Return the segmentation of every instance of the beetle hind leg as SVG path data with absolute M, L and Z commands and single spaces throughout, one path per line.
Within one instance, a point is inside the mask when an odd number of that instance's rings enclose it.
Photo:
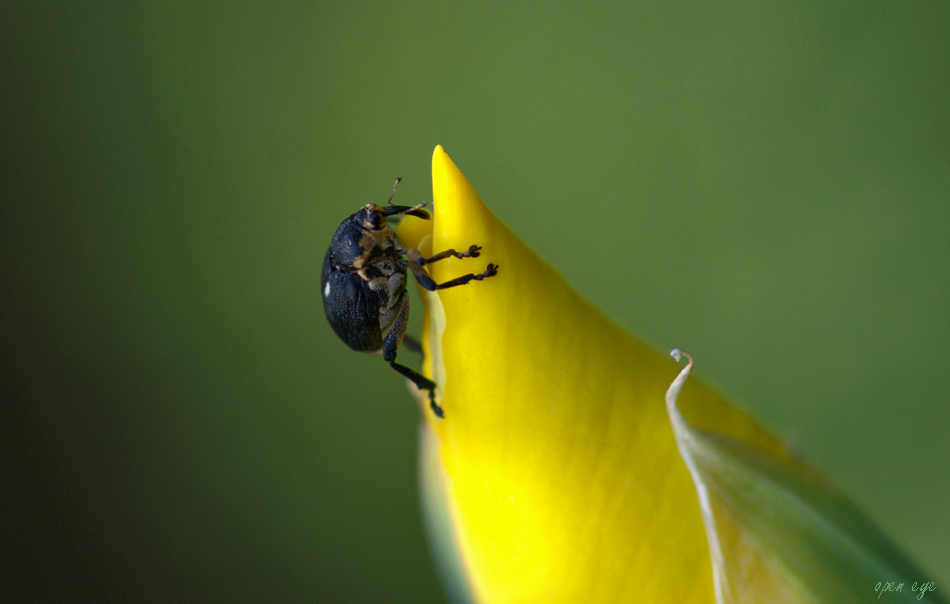
M 444 418 L 444 410 L 436 403 L 435 396 L 436 383 L 411 368 L 395 362 L 398 345 L 404 341 L 405 332 L 408 324 L 409 304 L 409 297 L 405 295 L 400 305 L 400 310 L 398 315 L 384 339 L 383 346 L 383 358 L 392 368 L 415 384 L 418 389 L 428 391 L 430 407 L 435 415 L 440 418 Z
M 410 368 L 395 362 L 394 360 L 387 361 L 392 368 L 410 380 L 421 390 L 427 390 L 428 392 L 430 407 L 436 416 L 440 418 L 444 418 L 444 410 L 436 403 L 435 396 L 435 392 L 436 384 L 416 371 Z

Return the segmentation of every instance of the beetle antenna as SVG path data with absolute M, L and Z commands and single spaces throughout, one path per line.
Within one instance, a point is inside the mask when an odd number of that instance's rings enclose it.
M 394 196 L 399 183 L 402 179 L 402 175 L 398 176 L 394 184 L 394 185 L 391 196 L 390 197 L 387 201 L 387 204 L 392 205 L 392 200 Z

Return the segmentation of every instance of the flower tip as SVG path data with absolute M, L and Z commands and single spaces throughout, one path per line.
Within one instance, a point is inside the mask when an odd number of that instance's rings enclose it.
M 674 432 L 677 428 L 677 422 L 685 422 L 679 414 L 676 403 L 676 401 L 683 386 L 690 375 L 694 364 L 693 357 L 688 353 L 677 348 L 672 350 L 670 354 L 678 362 L 685 356 L 687 360 L 687 364 L 679 373 L 667 390 L 666 397 L 667 410 L 671 420 L 674 425 Z
M 694 362 L 693 357 L 689 353 L 678 348 L 676 348 L 671 351 L 670 355 L 678 362 L 685 356 L 687 360 L 687 369 L 691 368 Z
M 481 200 L 477 192 L 439 144 L 434 151 L 432 159 L 433 205 L 433 245 L 439 249 L 466 247 L 473 243 L 484 246 L 489 238 L 489 231 L 497 228 L 497 221 Z
M 437 186 L 441 181 L 456 188 L 463 183 L 471 187 L 471 186 L 445 151 L 441 145 L 437 145 L 434 150 L 432 160 L 432 167 L 433 183 Z M 436 209 L 438 205 L 436 202 Z
M 436 184 L 440 181 L 445 181 L 457 185 L 460 181 L 467 183 L 467 181 L 441 145 L 437 145 L 434 150 L 432 158 L 432 167 L 433 183 Z

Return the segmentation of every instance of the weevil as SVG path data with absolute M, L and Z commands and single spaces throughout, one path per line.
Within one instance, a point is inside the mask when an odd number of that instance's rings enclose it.
M 391 367 L 410 380 L 421 390 L 427 390 L 431 409 L 439 419 L 445 415 L 435 398 L 436 384 L 413 369 L 396 362 L 397 349 L 402 344 L 418 349 L 418 344 L 406 336 L 411 298 L 406 290 L 407 273 L 411 271 L 419 285 L 429 292 L 464 285 L 474 280 L 479 281 L 497 275 L 498 266 L 490 263 L 481 274 L 468 274 L 440 284 L 435 282 L 424 267 L 428 264 L 451 257 L 462 259 L 479 257 L 481 247 L 474 244 L 462 253 L 450 248 L 426 259 L 417 249 L 402 246 L 387 222 L 387 218 L 397 216 L 413 216 L 424 219 L 431 219 L 423 203 L 416 206 L 400 206 L 391 204 L 401 177 L 396 180 L 386 206 L 367 204 L 340 224 L 332 239 L 323 264 L 321 285 L 326 317 L 337 336 L 353 350 L 373 354 L 380 354 Z

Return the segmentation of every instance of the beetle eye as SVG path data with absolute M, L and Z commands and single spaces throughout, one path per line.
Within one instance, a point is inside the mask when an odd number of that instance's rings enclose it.
M 386 220 L 384 215 L 378 211 L 373 211 L 368 214 L 367 220 L 370 225 L 371 223 L 373 230 L 380 230 L 384 228 L 386 224 Z

